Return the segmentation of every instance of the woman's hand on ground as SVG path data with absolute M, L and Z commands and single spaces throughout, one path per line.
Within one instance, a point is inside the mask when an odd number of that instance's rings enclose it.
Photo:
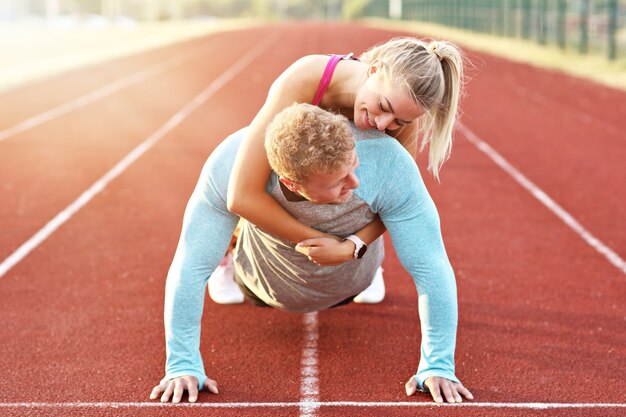
M 307 256 L 311 262 L 324 266 L 335 266 L 353 259 L 355 244 L 348 240 L 342 242 L 339 238 L 332 236 L 324 237 L 307 239 L 297 244 L 294 250 Z
M 163 379 L 160 384 L 154 387 L 150 395 L 150 399 L 154 400 L 161 396 L 160 401 L 163 402 L 168 402 L 171 396 L 172 400 L 172 403 L 178 403 L 181 401 L 184 391 L 188 391 L 188 399 L 190 403 L 196 402 L 198 395 L 198 378 L 191 376 L 184 376 L 166 380 L 168 379 Z M 204 384 L 204 388 L 215 394 L 219 394 L 216 381 L 207 378 Z
M 424 384 L 429 390 L 433 398 L 436 403 L 443 403 L 444 401 L 443 396 L 448 403 L 462 403 L 462 396 L 470 400 L 473 400 L 473 396 L 470 391 L 465 388 L 462 384 L 439 377 L 430 377 L 425 380 Z M 407 397 L 413 395 L 417 390 L 417 381 L 415 376 L 412 376 L 405 385 Z

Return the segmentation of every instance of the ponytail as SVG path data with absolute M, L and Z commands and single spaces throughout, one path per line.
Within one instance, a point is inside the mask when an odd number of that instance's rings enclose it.
M 415 38 L 395 38 L 383 44 L 378 45 L 367 51 L 361 58 L 365 62 L 371 63 L 378 60 L 384 63 L 385 70 L 384 75 L 389 82 L 398 81 L 404 84 L 414 100 L 424 111 L 418 133 L 421 137 L 420 152 L 429 144 L 429 168 L 437 180 L 443 163 L 449 158 L 452 147 L 452 133 L 456 121 L 463 84 L 463 56 L 459 48 L 447 41 L 433 41 L 429 43 Z
M 434 41 L 428 45 L 429 51 L 439 60 L 443 82 L 443 95 L 438 103 L 430 109 L 429 114 L 432 121 L 428 131 L 424 135 L 420 146 L 420 150 L 424 149 L 427 143 L 430 143 L 429 150 L 429 168 L 437 180 L 442 165 L 450 156 L 452 148 L 452 134 L 459 111 L 459 103 L 462 92 L 463 65 L 462 56 L 458 48 L 448 42 Z

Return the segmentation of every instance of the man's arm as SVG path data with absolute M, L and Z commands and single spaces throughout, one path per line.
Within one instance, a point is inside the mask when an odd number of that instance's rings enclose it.
M 372 210 L 378 213 L 388 230 L 400 262 L 413 278 L 418 292 L 418 303 L 422 336 L 421 355 L 415 382 L 419 390 L 425 390 L 425 382 L 442 378 L 453 383 L 460 383 L 455 374 L 454 356 L 458 315 L 455 277 L 446 253 L 441 234 L 439 218 L 435 205 L 428 193 L 412 157 L 395 143 L 388 143 L 381 147 L 383 140 L 360 143 L 359 154 L 362 168 L 367 154 L 372 154 L 367 159 L 376 158 L 376 162 L 371 165 L 361 183 L 366 186 L 370 181 L 376 184 L 371 204 Z M 432 388 L 433 398 L 438 399 Z
M 381 212 L 381 218 L 387 227 L 395 250 L 402 265 L 412 276 L 418 292 L 418 304 L 422 335 L 421 355 L 417 376 L 420 389 L 427 377 L 436 376 L 459 382 L 454 373 L 454 355 L 458 314 L 455 277 L 443 245 L 439 224 L 439 219 L 433 203 L 425 189 L 417 194 L 410 186 L 403 190 L 406 200 L 396 205 L 389 211 Z
M 242 136 L 238 133 L 229 138 L 214 151 L 203 168 L 200 178 L 186 208 L 181 235 L 175 255 L 169 270 L 166 284 L 164 316 L 166 344 L 166 374 L 162 382 L 153 390 L 153 395 L 161 386 L 163 391 L 176 394 L 173 382 L 168 385 L 167 381 L 182 377 L 192 377 L 197 380 L 198 388 L 210 387 L 205 384 L 207 380 L 199 348 L 200 342 L 200 327 L 207 280 L 218 265 L 229 245 L 238 217 L 226 210 L 226 193 L 228 177 L 236 149 Z M 192 379 L 185 379 L 186 384 Z

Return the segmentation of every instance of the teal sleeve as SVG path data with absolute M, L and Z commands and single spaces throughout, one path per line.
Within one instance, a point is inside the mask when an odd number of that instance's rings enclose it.
M 206 375 L 200 351 L 200 328 L 207 282 L 210 275 L 219 264 L 227 249 L 239 218 L 226 209 L 226 195 L 228 180 L 239 144 L 244 133 L 240 131 L 226 139 L 208 158 L 196 187 L 188 203 L 184 216 L 182 230 L 174 258 L 169 270 L 166 283 L 164 315 L 166 346 L 166 379 L 189 375 L 198 377 L 199 389 L 203 388 Z
M 418 292 L 418 307 L 421 325 L 421 355 L 417 373 L 420 389 L 424 388 L 423 383 L 428 377 L 439 376 L 456 382 L 454 359 L 458 311 L 455 276 L 443 244 L 438 213 L 412 158 L 394 139 L 379 139 L 358 142 L 358 151 L 362 166 L 357 172 L 362 184 L 356 192 L 370 203 L 372 210 L 378 214 L 388 230 L 395 250 L 402 265 L 412 276 Z M 364 160 L 376 162 L 364 164 Z

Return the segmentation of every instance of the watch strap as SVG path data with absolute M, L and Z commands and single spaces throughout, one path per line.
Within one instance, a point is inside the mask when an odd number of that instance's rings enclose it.
M 354 258 L 358 259 L 362 258 L 365 253 L 367 249 L 367 244 L 361 239 L 356 235 L 351 235 L 346 237 L 342 240 L 348 240 L 352 241 L 355 245 Z

